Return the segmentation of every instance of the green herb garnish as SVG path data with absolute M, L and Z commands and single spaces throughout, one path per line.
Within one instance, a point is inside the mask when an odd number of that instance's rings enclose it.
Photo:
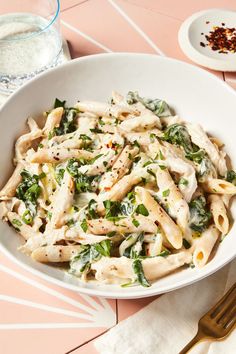
M 135 212 L 138 214 L 140 214 L 144 216 L 148 216 L 149 214 L 148 210 L 147 209 L 144 204 L 139 204 L 136 209 Z
M 88 228 L 88 225 L 86 219 L 84 219 L 81 223 L 80 225 L 83 231 L 86 232 L 87 232 Z
M 187 186 L 189 182 L 188 181 L 188 180 L 182 177 L 181 177 L 179 181 L 179 185 L 182 185 Z
M 28 209 L 23 213 L 22 218 L 23 222 L 28 225 L 32 223 L 33 219 L 31 214 L 29 210 Z
M 133 262 L 132 266 L 135 274 L 136 274 L 137 278 L 137 281 L 144 287 L 150 287 L 150 284 L 146 278 L 144 274 L 143 268 L 142 265 L 141 260 L 137 259 L 134 259 Z
M 166 189 L 168 190 L 164 190 L 162 193 L 163 198 L 164 197 L 168 197 L 170 193 L 170 189 Z
M 140 224 L 138 220 L 134 218 L 133 220 L 132 218 L 132 221 L 133 225 L 137 228 Z

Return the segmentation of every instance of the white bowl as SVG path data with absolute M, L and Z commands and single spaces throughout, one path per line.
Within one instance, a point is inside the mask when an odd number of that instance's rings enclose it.
M 0 111 L 1 128 L 0 135 L 0 186 L 6 181 L 12 170 L 11 160 L 13 153 L 13 147 L 16 137 L 22 132 L 26 119 L 30 115 L 35 116 L 52 106 L 55 98 L 66 99 L 70 105 L 80 99 L 107 100 L 114 88 L 124 94 L 129 90 L 138 90 L 141 95 L 165 99 L 183 119 L 201 123 L 208 131 L 226 143 L 226 151 L 231 156 L 234 166 L 236 166 L 235 131 L 236 93 L 226 84 L 211 74 L 197 67 L 175 60 L 154 55 L 118 53 L 89 56 L 78 59 L 44 73 L 31 81 L 13 94 Z M 207 276 L 216 271 L 233 259 L 236 255 L 235 235 L 236 223 L 232 228 L 230 232 L 221 244 L 214 258 L 203 269 L 184 269 L 157 281 L 149 288 L 138 286 L 127 288 L 111 285 L 99 285 L 95 283 L 84 284 L 57 268 L 35 262 L 29 257 L 18 251 L 17 247 L 22 243 L 22 239 L 7 224 L 0 222 L 0 241 L 2 250 L 23 267 L 49 281 L 58 285 L 87 294 L 115 298 L 139 298 L 164 293 L 190 284 Z M 236 218 L 236 208 L 233 204 L 232 209 L 233 218 Z

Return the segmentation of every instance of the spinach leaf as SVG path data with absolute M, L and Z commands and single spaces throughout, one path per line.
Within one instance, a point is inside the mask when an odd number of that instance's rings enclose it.
M 45 176 L 45 173 L 40 176 L 36 175 L 32 175 L 26 170 L 21 171 L 22 181 L 18 186 L 16 190 L 16 195 L 20 200 L 24 201 L 25 204 L 31 215 L 31 217 L 34 217 L 36 213 L 37 204 L 37 200 L 41 192 L 41 188 L 39 185 L 39 180 Z
M 73 132 L 77 129 L 76 123 L 76 119 L 78 111 L 74 108 L 66 108 L 64 111 L 59 127 L 54 128 L 53 133 L 53 135 L 61 135 Z
M 80 273 L 90 269 L 91 263 L 98 261 L 102 256 L 109 257 L 110 257 L 111 244 L 111 240 L 103 240 L 102 242 L 91 245 L 82 245 L 81 248 L 80 252 L 74 257 L 70 263 L 70 267 L 72 274 L 76 268 L 75 266 L 79 264 L 79 269 Z
M 212 163 L 209 157 L 204 149 L 201 149 L 196 145 L 191 142 L 191 139 L 186 127 L 180 124 L 174 124 L 169 126 L 168 126 L 164 132 L 164 136 L 161 139 L 175 145 L 182 146 L 185 152 L 185 157 L 199 165 L 198 168 L 198 176 L 200 181 L 204 181 L 204 176 L 208 175 L 212 171 L 213 167 Z
M 86 232 L 88 229 L 88 225 L 86 219 L 83 219 L 83 220 L 80 225 L 83 231 Z
M 144 233 L 140 233 L 138 237 L 132 245 L 125 249 L 124 256 L 128 258 L 134 259 L 136 258 L 145 257 L 145 252 L 143 251 Z M 129 235 L 127 239 L 129 239 L 131 236 L 133 239 L 133 235 Z
M 59 107 L 63 107 L 64 108 L 66 103 L 65 99 L 64 101 L 62 101 L 57 98 L 56 97 L 54 104 L 54 109 Z
M 144 216 L 148 216 L 149 214 L 148 210 L 147 209 L 144 204 L 139 204 L 136 209 L 135 212 L 138 214 L 140 214 Z
M 158 99 L 153 99 L 142 97 L 140 97 L 137 91 L 131 92 L 133 91 L 129 91 L 127 95 L 126 100 L 128 104 L 134 104 L 138 102 L 141 102 L 146 108 L 150 110 L 155 114 L 160 117 L 170 116 L 171 114 L 170 109 L 168 105 L 164 100 Z
M 210 174 L 210 173 L 214 168 L 214 167 L 211 160 L 210 160 L 208 156 L 205 156 L 200 163 L 199 166 L 197 174 L 198 175 L 198 179 L 200 182 L 204 182 L 206 176 Z
M 192 151 L 187 152 L 186 155 L 186 156 L 188 159 L 197 163 L 201 163 L 206 156 L 207 156 L 205 150 L 203 149 L 199 149 L 194 143 L 192 146 Z
M 206 200 L 204 196 L 200 196 L 193 200 L 189 203 L 190 213 L 190 227 L 194 230 L 200 232 L 204 231 L 208 226 L 212 215 L 206 206 Z
M 137 276 L 137 279 L 140 284 L 144 287 L 150 287 L 150 284 L 146 278 L 144 274 L 143 268 L 142 265 L 141 260 L 137 259 L 134 259 L 132 264 L 134 272 Z
M 184 245 L 185 249 L 189 249 L 191 246 L 191 245 L 184 237 L 183 239 L 183 247 Z
M 60 166 L 56 166 L 55 171 L 55 178 L 58 184 L 61 185 L 61 183 L 64 177 L 65 169 L 63 168 L 59 165 Z
M 188 132 L 185 126 L 176 123 L 169 126 L 165 129 L 163 137 L 161 139 L 168 142 L 172 144 L 178 145 L 183 147 L 186 153 L 187 154 L 188 154 L 192 153 L 193 149 L 192 144 L 189 133 Z
M 95 219 L 99 217 L 96 211 L 97 203 L 94 199 L 91 199 L 88 204 L 88 209 L 87 211 L 89 219 Z
M 79 171 L 79 167 L 86 164 L 86 161 L 82 160 L 83 159 L 78 160 L 74 159 L 70 159 L 67 164 L 66 170 L 67 168 L 67 170 L 74 179 L 75 180 L 76 190 L 78 193 L 85 192 L 91 192 L 94 190 L 94 186 L 92 183 L 99 177 L 97 176 L 89 176 L 85 174 L 83 174 Z
M 234 184 L 235 186 L 236 184 L 236 172 L 232 170 L 231 170 L 227 171 L 226 181 L 227 180 L 229 182 Z
M 117 201 L 106 200 L 103 202 L 105 209 L 105 218 L 110 219 L 108 218 L 117 217 L 121 211 L 121 203 Z
M 122 214 L 122 215 L 126 215 L 127 216 L 132 215 L 134 211 L 134 207 L 135 207 L 133 202 L 128 197 L 126 198 L 122 201 L 120 206 L 120 210 Z

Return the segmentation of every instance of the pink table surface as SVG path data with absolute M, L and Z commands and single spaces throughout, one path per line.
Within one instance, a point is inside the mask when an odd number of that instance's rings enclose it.
M 108 300 L 82 295 L 51 284 L 33 275 L 19 266 L 0 251 L 0 354 L 62 354 L 66 353 L 87 354 L 96 354 L 92 341 L 120 321 L 135 313 L 155 298 L 151 298 L 136 300 Z M 122 51 L 151 53 L 173 57 L 189 62 L 178 46 L 177 34 L 182 21 L 194 12 L 209 8 L 227 8 L 236 10 L 236 4 L 235 0 L 123 0 L 61 0 L 61 23 L 62 33 L 69 43 L 72 58 L 97 53 Z M 213 73 L 236 88 L 236 75 L 220 72 Z

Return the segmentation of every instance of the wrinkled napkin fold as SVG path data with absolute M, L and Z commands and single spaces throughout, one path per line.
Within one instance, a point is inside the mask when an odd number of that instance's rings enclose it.
M 214 274 L 192 285 L 166 294 L 158 298 L 134 315 L 121 322 L 95 341 L 95 347 L 100 354 L 176 354 L 193 338 L 197 331 L 198 322 L 202 315 L 208 311 L 223 295 L 233 284 L 236 280 L 236 260 L 235 260 Z M 191 354 L 236 354 L 236 329 L 225 340 L 216 342 L 202 342 L 197 345 L 191 350 Z

